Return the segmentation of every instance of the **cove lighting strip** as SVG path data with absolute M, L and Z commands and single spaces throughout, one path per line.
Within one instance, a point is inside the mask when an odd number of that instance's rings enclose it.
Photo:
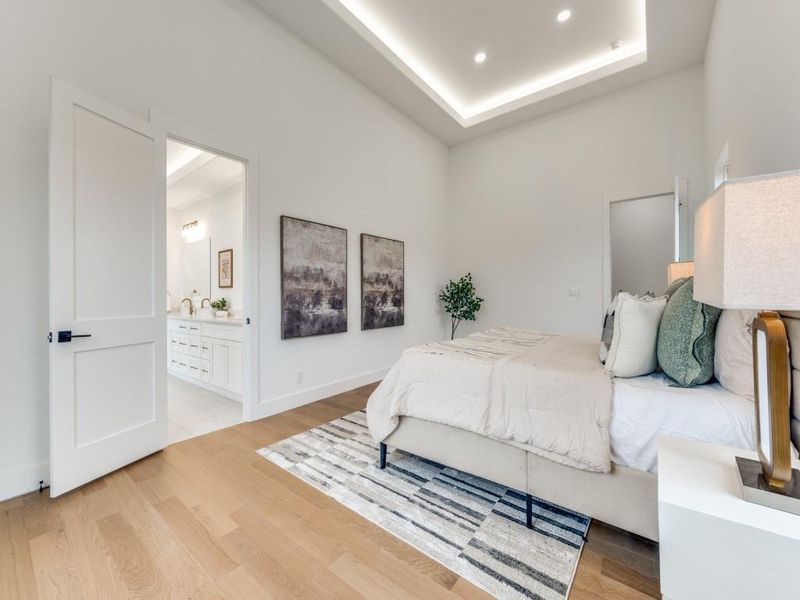
M 589 56 L 574 65 L 501 92 L 474 104 L 467 105 L 425 63 L 423 59 L 413 53 L 396 33 L 368 5 L 365 0 L 321 0 L 408 77 L 463 127 L 468 127 L 618 72 L 647 61 L 646 17 L 645 0 L 640 0 L 636 6 L 640 23 L 638 39 L 622 40 L 618 47 L 596 55 Z

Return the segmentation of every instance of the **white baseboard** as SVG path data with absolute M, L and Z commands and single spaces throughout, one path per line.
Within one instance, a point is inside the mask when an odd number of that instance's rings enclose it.
M 45 486 L 49 485 L 49 462 L 41 462 L 20 468 L 2 472 L 0 472 L 0 501 L 7 500 L 39 489 L 39 482 L 43 481 Z
M 377 382 L 384 378 L 389 369 L 387 367 L 313 388 L 275 398 L 261 403 L 257 407 L 251 420 L 256 420 L 299 407 L 362 386 Z

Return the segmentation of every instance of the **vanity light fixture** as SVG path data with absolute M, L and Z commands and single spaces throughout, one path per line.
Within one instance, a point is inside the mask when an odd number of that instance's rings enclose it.
M 480 64 L 484 63 L 487 58 L 487 53 L 483 51 L 479 51 L 481 52 L 476 53 L 474 57 L 474 59 L 475 63 Z
M 572 14 L 570 10 L 566 9 L 558 13 L 557 18 L 556 16 L 558 23 L 563 23 L 567 21 L 571 18 Z
M 198 220 L 195 220 L 182 225 L 181 236 L 185 239 L 189 238 L 199 229 L 199 224 Z

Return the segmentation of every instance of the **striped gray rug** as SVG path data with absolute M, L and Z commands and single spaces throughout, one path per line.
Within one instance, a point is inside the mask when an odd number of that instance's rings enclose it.
M 390 448 L 386 470 L 378 469 L 378 449 L 369 436 L 364 411 L 358 411 L 344 417 L 260 449 L 258 453 L 429 556 L 499 599 L 564 599 L 568 595 L 589 523 L 588 517 L 540 500 L 534 499 L 534 529 L 525 528 L 525 497 L 522 493 L 471 475 Z

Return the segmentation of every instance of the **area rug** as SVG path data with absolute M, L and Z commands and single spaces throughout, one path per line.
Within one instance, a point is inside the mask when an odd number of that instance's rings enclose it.
M 386 470 L 379 470 L 378 463 L 379 450 L 367 432 L 366 413 L 362 410 L 260 449 L 258 453 L 429 556 L 462 577 L 502 600 L 531 599 L 555 600 L 567 598 L 590 521 L 588 517 L 534 498 L 533 530 L 525 528 L 525 494 L 500 485 L 391 448 Z

